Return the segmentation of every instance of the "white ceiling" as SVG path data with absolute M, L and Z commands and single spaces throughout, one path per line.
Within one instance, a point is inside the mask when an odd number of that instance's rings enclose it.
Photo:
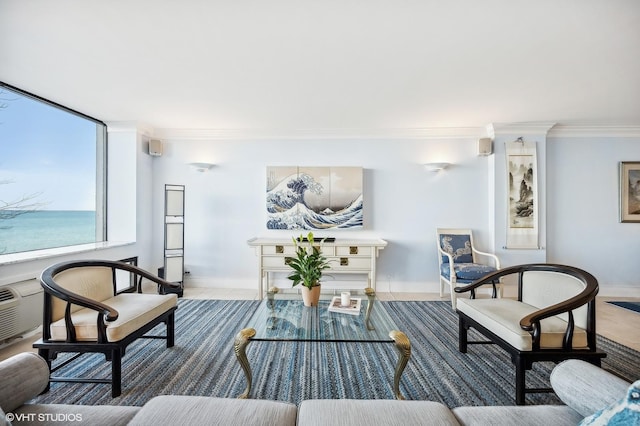
M 158 129 L 310 129 L 339 131 L 343 129 L 412 129 L 462 127 L 482 127 L 490 123 L 553 122 L 564 124 L 640 124 L 640 0 L 248 0 L 28 0 L 0 0 L 0 80 L 108 122 L 119 121 L 139 122 Z

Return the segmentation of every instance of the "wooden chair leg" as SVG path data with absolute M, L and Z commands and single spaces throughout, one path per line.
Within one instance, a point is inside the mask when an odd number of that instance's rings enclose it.
M 456 300 L 457 294 L 454 289 L 456 284 L 452 283 L 450 285 L 450 295 L 452 308 L 455 312 L 456 308 Z
M 118 397 L 121 393 L 121 385 L 122 381 L 121 366 L 122 352 L 118 349 L 116 349 L 111 352 L 112 374 L 112 397 Z
M 171 313 L 167 318 L 166 325 L 167 331 L 166 329 L 167 337 L 167 348 L 173 347 L 175 343 L 175 328 L 174 313 Z
M 515 399 L 517 405 L 525 405 L 525 397 L 526 389 L 525 385 L 526 369 L 526 362 L 521 356 L 517 356 L 513 358 L 515 366 L 516 380 L 516 395 Z
M 459 318 L 459 351 L 462 353 L 467 353 L 467 335 L 468 327 L 465 323 L 465 321 L 461 318 Z
M 592 357 L 588 359 L 589 362 L 594 365 L 598 367 L 601 367 L 601 360 L 603 360 L 599 357 Z

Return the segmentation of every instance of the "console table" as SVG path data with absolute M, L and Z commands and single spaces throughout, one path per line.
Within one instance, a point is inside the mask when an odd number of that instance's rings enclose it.
M 365 287 L 376 288 L 376 260 L 380 251 L 387 245 L 386 241 L 379 239 L 345 239 L 337 238 L 331 242 L 324 241 L 321 245 L 321 250 L 324 256 L 330 260 L 330 268 L 326 270 L 326 274 L 367 274 L 367 283 Z M 259 298 L 263 299 L 265 290 L 269 288 L 269 273 L 274 272 L 288 272 L 292 269 L 287 265 L 288 259 L 295 256 L 295 246 L 292 238 L 285 239 L 267 238 L 254 238 L 247 241 L 250 247 L 254 247 L 259 260 L 259 277 L 258 284 Z

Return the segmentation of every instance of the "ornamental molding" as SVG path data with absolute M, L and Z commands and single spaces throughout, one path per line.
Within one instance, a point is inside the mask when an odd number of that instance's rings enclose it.
M 494 138 L 504 136 L 541 136 L 559 138 L 640 138 L 640 124 L 566 124 L 551 122 L 506 123 L 491 123 L 483 127 L 441 127 L 394 129 L 177 129 L 155 128 L 140 122 L 107 122 L 108 133 L 132 132 L 163 140 L 316 140 L 367 140 L 414 140 L 418 139 L 431 140 Z

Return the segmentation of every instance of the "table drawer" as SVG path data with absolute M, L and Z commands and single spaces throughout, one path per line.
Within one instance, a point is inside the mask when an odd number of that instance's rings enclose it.
M 336 256 L 350 256 L 357 255 L 370 256 L 372 252 L 371 247 L 353 246 L 336 246 Z
M 371 270 L 371 258 L 369 257 L 343 256 L 345 257 L 340 257 L 330 258 L 330 262 L 331 270 L 335 271 L 348 270 Z
M 269 245 L 267 246 L 263 246 L 262 250 L 264 255 L 279 255 L 277 254 L 291 255 L 295 254 L 295 247 L 292 245 Z
M 294 256 L 263 256 L 263 268 L 276 268 L 285 269 L 290 267 L 285 263 L 287 259 Z
M 280 255 L 291 256 L 296 255 L 295 246 L 291 245 L 272 245 L 268 246 L 263 246 L 263 256 L 275 256 Z M 326 256 L 334 256 L 334 247 L 328 246 L 324 246 L 316 245 L 316 247 L 320 247 L 322 253 Z M 308 249 L 307 245 L 301 246 Z

